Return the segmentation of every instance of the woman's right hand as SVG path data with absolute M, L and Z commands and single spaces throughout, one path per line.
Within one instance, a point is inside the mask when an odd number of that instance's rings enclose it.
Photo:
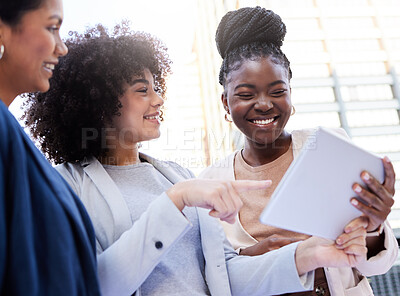
M 368 220 L 365 216 L 361 216 L 351 221 L 345 228 L 345 230 L 336 240 L 336 244 L 332 240 L 316 237 L 312 237 L 300 243 L 297 248 L 295 258 L 299 275 L 306 273 L 320 267 L 354 267 L 367 259 L 366 234 L 366 229 L 368 226 Z
M 229 223 L 234 223 L 238 212 L 243 204 L 238 193 L 247 191 L 265 189 L 272 185 L 270 180 L 263 181 L 241 180 L 231 181 L 203 179 L 189 179 L 176 184 L 166 191 L 167 194 L 181 212 L 185 206 L 194 207 L 198 207 L 210 209 L 210 216 L 220 219 Z

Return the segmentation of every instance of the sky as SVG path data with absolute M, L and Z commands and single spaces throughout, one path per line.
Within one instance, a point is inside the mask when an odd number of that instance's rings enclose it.
M 60 33 L 63 39 L 68 38 L 69 31 L 76 31 L 83 33 L 87 27 L 91 27 L 100 23 L 111 29 L 123 20 L 129 20 L 131 24 L 131 29 L 137 31 L 143 31 L 151 34 L 162 40 L 168 49 L 168 53 L 172 61 L 171 69 L 173 73 L 169 82 L 169 86 L 171 86 L 172 80 L 172 76 L 177 75 L 185 69 L 184 65 L 193 59 L 192 47 L 195 34 L 197 4 L 197 0 L 112 0 L 63 0 L 64 14 L 64 18 Z M 174 121 L 164 121 L 161 127 L 161 137 L 152 141 L 144 143 L 140 151 L 152 155 L 156 155 L 160 159 L 177 159 L 170 156 L 176 154 L 181 157 L 178 151 L 166 149 L 164 144 L 173 137 L 175 142 L 181 143 L 182 133 L 173 136 L 167 132 L 171 130 L 175 131 Z M 9 109 L 19 121 L 23 127 L 25 123 L 20 119 L 23 114 L 22 106 L 24 99 L 18 96 L 10 106 Z M 195 154 L 203 155 L 202 150 L 196 149 Z M 196 167 L 195 169 L 199 170 L 203 167 Z M 28 134 L 29 130 L 25 129 Z
M 108 27 L 112 27 L 123 19 L 127 19 L 131 21 L 133 30 L 148 32 L 158 37 L 166 43 L 169 49 L 172 58 L 178 58 L 189 49 L 182 45 L 187 43 L 182 41 L 193 35 L 195 16 L 196 11 L 195 6 L 196 0 L 140 0 L 78 0 L 64 0 L 64 22 L 61 34 L 65 36 L 69 31 L 73 30 L 82 31 L 88 25 L 94 25 L 100 22 Z
M 192 42 L 194 36 L 194 32 L 196 16 L 196 0 L 112 0 L 63 0 L 64 12 L 64 20 L 60 32 L 62 38 L 68 38 L 68 31 L 73 31 L 84 32 L 86 27 L 95 25 L 101 23 L 107 27 L 111 28 L 125 19 L 131 21 L 131 28 L 136 31 L 144 31 L 156 36 L 164 42 L 168 48 L 169 54 L 173 62 L 172 70 L 185 62 L 186 59 L 190 59 Z M 23 100 L 18 97 L 10 106 L 10 110 L 18 119 L 22 114 L 21 107 Z

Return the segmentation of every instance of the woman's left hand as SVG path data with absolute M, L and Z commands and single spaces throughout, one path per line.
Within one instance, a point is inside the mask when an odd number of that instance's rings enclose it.
M 362 247 L 366 247 L 366 229 L 369 224 L 369 219 L 364 215 L 363 215 L 356 218 L 351 221 L 345 226 L 344 231 L 341 235 L 337 237 L 336 241 L 336 246 L 338 249 L 342 249 L 349 252 L 352 248 L 356 247 L 360 248 Z
M 367 216 L 361 216 L 349 222 L 346 226 L 343 233 L 337 238 L 335 244 L 330 240 L 313 236 L 299 243 L 295 255 L 295 261 L 299 276 L 300 275 L 320 267 L 354 267 L 361 263 L 366 261 L 367 257 L 366 236 L 366 228 L 369 222 Z
M 384 166 L 385 178 L 383 184 L 379 183 L 371 174 L 365 171 L 361 172 L 361 177 L 367 186 L 367 188 L 364 188 L 358 183 L 353 184 L 353 189 L 358 197 L 351 199 L 351 203 L 364 214 L 368 217 L 369 223 L 367 229 L 368 232 L 374 231 L 380 227 L 380 226 L 386 219 L 389 214 L 394 203 L 393 197 L 395 192 L 395 174 L 392 163 L 386 156 L 382 161 Z

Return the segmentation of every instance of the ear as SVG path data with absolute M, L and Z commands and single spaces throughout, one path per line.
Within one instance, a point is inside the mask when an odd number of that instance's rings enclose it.
M 226 94 L 224 91 L 221 95 L 221 100 L 224 107 L 224 109 L 229 115 L 230 113 L 229 107 L 228 105 L 228 101 L 226 95 Z

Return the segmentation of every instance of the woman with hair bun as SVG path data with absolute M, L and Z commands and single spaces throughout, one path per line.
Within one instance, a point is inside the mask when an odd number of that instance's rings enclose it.
M 0 0 L 0 192 L 0 294 L 16 296 L 29 295 L 39 296 L 46 295 L 100 295 L 97 277 L 94 230 L 82 203 L 63 179 L 51 166 L 31 141 L 7 108 L 18 95 L 28 92 L 46 92 L 49 88 L 49 80 L 60 57 L 67 54 L 67 48 L 60 38 L 59 30 L 63 20 L 62 0 Z
M 220 71 L 219 82 L 224 88 L 221 99 L 227 114 L 245 137 L 244 148 L 235 152 L 221 162 L 229 166 L 217 163 L 203 171 L 199 178 L 234 180 L 248 179 L 257 180 L 271 179 L 273 185 L 264 190 L 240 193 L 243 205 L 234 224 L 223 224 L 227 237 L 235 248 L 240 248 L 240 255 L 257 255 L 280 248 L 297 241 L 308 241 L 308 235 L 293 232 L 261 224 L 259 218 L 270 197 L 291 163 L 298 155 L 307 138 L 314 130 L 296 130 L 290 133 L 284 129 L 294 110 L 291 101 L 290 81 L 292 74 L 289 61 L 281 49 L 286 32 L 286 28 L 280 17 L 272 11 L 259 7 L 247 7 L 234 11 L 230 11 L 222 18 L 216 33 L 217 48 L 223 60 Z M 366 244 L 368 261 L 360 261 L 351 267 L 316 269 L 315 290 L 329 290 L 331 295 L 372 295 L 372 291 L 365 276 L 386 273 L 396 260 L 398 246 L 393 233 L 386 219 L 391 210 L 393 203 L 395 176 L 391 162 L 386 157 L 382 160 L 385 172 L 384 184 L 380 184 L 375 178 L 366 172 L 361 173 L 362 178 L 369 187 L 364 188 L 359 184 L 354 184 L 353 189 L 357 197 L 351 199 L 351 203 L 362 212 L 362 216 L 352 221 L 346 226 L 345 231 L 359 229 L 359 234 L 352 241 L 361 248 Z M 349 234 L 345 233 L 336 240 L 336 247 L 352 253 L 351 249 L 342 240 Z M 334 131 L 345 136 L 344 130 L 339 129 Z M 360 226 L 364 220 L 366 230 Z M 364 240 L 364 231 L 369 232 Z M 374 205 L 367 208 L 364 203 Z M 308 292 L 298 295 L 312 295 Z
M 317 239 L 308 240 L 256 257 L 238 256 L 226 239 L 223 230 L 216 218 L 233 224 L 241 203 L 238 192 L 265 189 L 270 185 L 269 181 L 226 181 L 193 179 L 194 174 L 174 163 L 161 161 L 139 152 L 139 142 L 158 138 L 166 86 L 165 79 L 170 72 L 170 61 L 165 47 L 159 40 L 145 33 L 132 32 L 126 24 L 116 27 L 111 35 L 101 24 L 82 35 L 76 34 L 66 41 L 70 51 L 55 68 L 50 90 L 45 94 L 32 94 L 26 118 L 34 136 L 40 139 L 42 149 L 50 159 L 60 164 L 57 169 L 83 201 L 93 222 L 96 234 L 99 279 L 102 295 L 247 295 L 267 295 L 308 290 L 312 287 L 313 269 L 322 266 L 348 266 L 364 259 L 365 255 L 363 248 L 357 248 L 353 254 L 348 254 Z

